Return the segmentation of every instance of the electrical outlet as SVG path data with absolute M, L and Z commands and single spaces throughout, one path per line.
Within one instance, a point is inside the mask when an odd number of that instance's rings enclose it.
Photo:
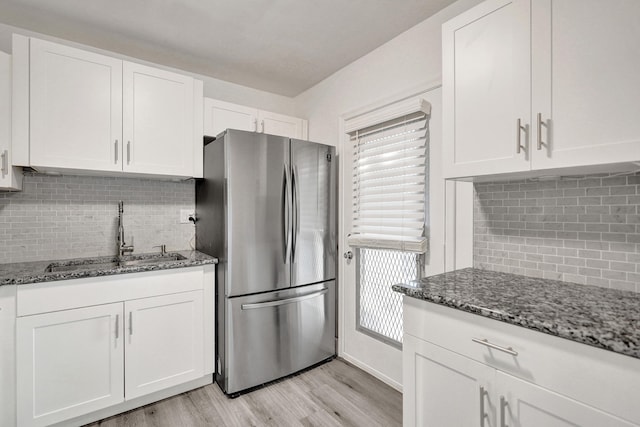
M 194 212 L 192 210 L 186 209 L 181 209 L 180 212 L 180 223 L 183 224 L 187 224 L 192 223 L 188 220 L 190 216 L 195 216 Z

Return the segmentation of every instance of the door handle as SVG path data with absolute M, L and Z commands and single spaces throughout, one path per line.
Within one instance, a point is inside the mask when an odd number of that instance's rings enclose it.
M 118 162 L 118 141 L 116 138 L 114 146 L 114 164 L 117 164 Z
M 500 427 L 508 427 L 507 423 L 506 422 L 506 412 L 505 410 L 508 405 L 508 404 L 504 396 L 500 396 Z
M 503 347 L 496 344 L 490 342 L 486 339 L 484 339 L 472 338 L 472 341 L 479 344 L 483 345 L 496 350 L 504 352 L 513 356 L 517 356 L 518 352 L 511 347 Z
M 542 140 L 542 128 L 544 124 L 542 120 L 542 115 L 541 113 L 537 113 L 537 150 L 541 150 L 543 145 L 545 145 L 545 144 Z
M 270 307 L 279 306 L 291 303 L 293 303 L 313 298 L 324 295 L 328 292 L 327 288 L 314 292 L 295 297 L 279 300 L 268 301 L 259 303 L 254 303 L 242 304 L 241 307 L 242 310 L 256 309 Z
M 133 323 L 132 310 L 129 314 L 129 332 L 130 336 L 133 335 Z
M 283 173 L 283 202 L 281 216 L 281 221 L 283 229 L 283 243 L 284 263 L 288 264 L 291 257 L 290 253 L 291 249 L 290 245 L 291 239 L 291 218 L 289 182 L 289 166 L 285 162 Z
M 7 174 L 8 172 L 8 150 L 4 150 L 1 155 L 1 172 L 3 176 Z
M 131 154 L 130 150 L 131 142 L 129 141 L 127 141 L 127 164 L 130 164 L 131 158 Z
M 262 119 L 261 124 L 261 132 L 264 133 L 265 129 L 264 119 L 263 121 Z
M 485 393 L 486 393 L 484 386 L 480 386 L 479 392 L 480 402 L 480 427 L 485 427 L 485 420 L 486 416 L 484 402 Z
M 118 340 L 119 338 L 119 314 L 116 314 L 115 325 L 115 339 Z
M 300 228 L 300 223 L 299 219 L 300 215 L 299 192 L 297 180 L 297 167 L 293 166 L 292 169 L 292 180 L 293 216 L 292 239 L 292 263 L 296 263 L 297 253 L 297 244 Z
M 353 258 L 353 253 L 352 251 L 348 251 L 344 253 L 343 256 L 345 259 L 350 260 Z

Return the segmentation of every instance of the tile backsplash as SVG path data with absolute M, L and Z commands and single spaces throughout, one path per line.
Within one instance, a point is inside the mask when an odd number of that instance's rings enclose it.
M 166 244 L 168 250 L 178 250 L 189 249 L 195 234 L 193 224 L 179 224 L 179 214 L 181 209 L 195 210 L 195 186 L 193 180 L 178 182 L 144 179 L 73 176 L 57 176 L 29 173 L 24 178 L 23 192 L 0 193 L 0 232 L 3 242 L 0 252 L 0 263 L 111 255 L 116 253 L 118 201 L 124 200 L 124 214 L 125 242 L 130 245 L 132 238 L 136 253 L 154 252 L 159 250 L 155 245 Z
M 527 180 L 475 184 L 474 217 L 474 266 L 478 268 L 628 290 L 640 292 L 640 173 L 625 176 L 599 175 L 559 178 L 551 180 Z

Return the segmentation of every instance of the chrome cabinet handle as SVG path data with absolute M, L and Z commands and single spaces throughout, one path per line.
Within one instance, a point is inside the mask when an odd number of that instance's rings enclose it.
M 301 301 L 313 298 L 324 295 L 328 292 L 328 288 L 326 288 L 319 291 L 313 292 L 299 296 L 280 300 L 267 301 L 259 303 L 254 303 L 242 304 L 241 307 L 242 310 L 256 309 L 270 307 L 278 306 Z
M 542 126 L 543 128 L 542 114 L 538 112 L 537 117 L 537 150 L 541 150 L 544 143 L 542 140 Z
M 505 416 L 506 418 L 505 411 L 506 413 L 505 408 L 506 408 L 508 404 L 504 396 L 500 396 L 500 427 L 509 427 L 507 426 Z
M 526 133 L 526 127 L 522 126 L 522 122 L 520 118 L 518 118 L 517 121 L 517 139 L 516 137 L 517 143 L 517 154 L 521 154 L 521 150 L 526 150 L 526 147 L 522 145 L 521 140 L 521 134 L 524 130 Z
M 484 397 L 486 392 L 484 386 L 480 386 L 479 394 L 480 400 L 480 427 L 484 427 L 485 425 L 485 420 L 486 416 L 484 402 Z
M 115 325 L 115 337 L 117 341 L 119 338 L 119 314 L 116 314 Z
M 2 175 L 4 175 L 8 173 L 8 150 L 4 150 L 1 155 L 1 171 Z
M 114 158 L 114 164 L 117 164 L 118 162 L 118 141 L 116 138 L 114 146 L 115 144 L 114 153 L 115 153 Z
M 130 312 L 129 315 L 129 332 L 130 336 L 133 335 L 133 324 L 132 320 L 133 320 L 132 316 L 132 312 Z
M 131 143 L 129 140 L 127 143 L 127 164 L 130 164 L 130 155 L 131 157 L 130 149 Z
M 472 341 L 479 344 L 484 345 L 490 348 L 507 353 L 513 356 L 517 356 L 519 352 L 515 351 L 512 347 L 503 347 L 496 344 L 490 342 L 486 339 L 484 339 L 472 338 Z

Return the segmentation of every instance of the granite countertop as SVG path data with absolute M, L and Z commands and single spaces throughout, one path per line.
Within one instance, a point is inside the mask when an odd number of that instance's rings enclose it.
M 114 256 L 87 258 L 81 258 L 69 260 L 54 260 L 16 263 L 0 264 L 0 285 L 18 285 L 53 281 L 91 277 L 162 270 L 189 267 L 210 264 L 216 264 L 218 259 L 197 251 L 172 251 L 163 259 L 150 262 L 150 258 L 159 257 L 160 253 L 128 255 L 122 259 L 129 262 L 144 262 L 137 265 L 117 265 L 118 258 Z M 182 255 L 186 259 L 178 260 L 171 260 L 169 256 L 176 253 Z M 51 272 L 46 272 L 48 266 L 54 263 L 59 271 Z M 64 270 L 70 266 L 74 266 L 74 269 Z
M 471 268 L 467 268 L 422 279 L 405 284 L 393 285 L 393 290 L 408 296 L 457 309 L 597 347 L 640 359 L 640 294 L 631 292 L 530 277 Z

